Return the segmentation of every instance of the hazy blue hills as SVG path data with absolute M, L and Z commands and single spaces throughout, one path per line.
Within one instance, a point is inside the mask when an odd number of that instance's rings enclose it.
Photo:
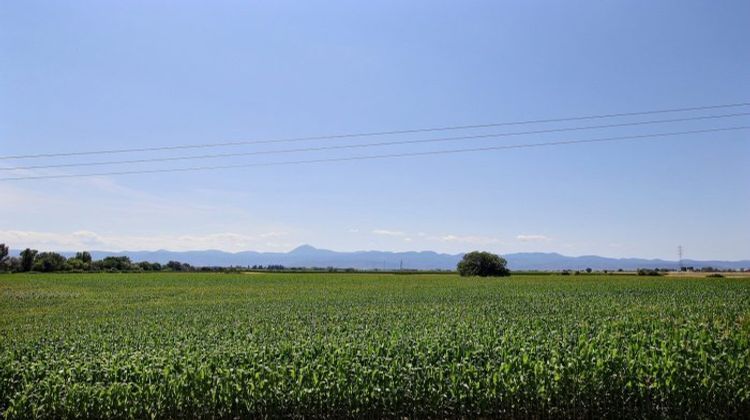
M 303 245 L 289 252 L 284 253 L 247 251 L 234 253 L 215 250 L 189 251 L 178 252 L 165 250 L 151 251 L 130 251 L 120 252 L 92 251 L 92 255 L 96 260 L 110 255 L 119 256 L 125 255 L 136 261 L 148 261 L 164 263 L 173 260 L 184 262 L 197 266 L 223 266 L 282 265 L 290 267 L 329 267 L 368 269 L 398 269 L 403 262 L 403 268 L 414 269 L 454 269 L 462 254 L 443 254 L 430 251 L 412 252 L 359 251 L 351 252 L 340 252 L 315 248 L 308 245 Z M 640 268 L 678 268 L 678 262 L 656 259 L 624 258 L 610 258 L 591 255 L 574 257 L 553 253 L 512 253 L 504 255 L 512 270 L 545 270 L 580 269 L 591 268 L 595 270 L 607 269 L 612 270 L 620 269 L 629 270 Z M 698 267 L 708 266 L 727 269 L 750 268 L 750 260 L 734 261 L 710 261 L 684 260 L 684 265 Z M 74 252 L 63 252 L 67 256 L 72 256 Z

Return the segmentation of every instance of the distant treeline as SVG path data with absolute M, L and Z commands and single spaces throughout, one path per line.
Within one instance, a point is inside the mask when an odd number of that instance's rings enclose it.
M 203 266 L 197 267 L 187 263 L 176 261 L 170 261 L 165 264 L 145 261 L 133 262 L 128 256 L 109 256 L 99 260 L 93 260 L 91 254 L 86 251 L 78 252 L 74 257 L 68 258 L 56 252 L 41 252 L 28 248 L 21 251 L 18 257 L 9 257 L 9 247 L 0 243 L 0 273 L 35 272 L 242 272 L 246 271 L 269 272 L 285 272 L 302 273 L 306 272 L 325 273 L 350 273 L 359 272 L 413 274 L 438 274 L 455 273 L 455 270 L 377 269 L 366 269 L 327 267 L 289 267 L 277 264 L 244 266 Z M 683 267 L 678 270 L 666 268 L 642 268 L 635 271 L 642 276 L 657 276 L 675 271 L 716 273 L 721 272 L 746 271 L 709 267 Z M 539 271 L 514 271 L 514 274 L 548 274 L 577 275 L 597 273 L 601 274 L 622 273 L 622 269 L 596 271 L 588 268 L 584 270 Z
M 322 267 L 287 267 L 279 264 L 243 266 L 203 266 L 197 267 L 187 263 L 176 261 L 170 261 L 165 264 L 145 261 L 133 262 L 128 256 L 109 256 L 99 260 L 93 260 L 91 254 L 86 251 L 78 252 L 74 257 L 68 258 L 56 252 L 41 252 L 28 248 L 21 251 L 19 257 L 10 257 L 8 247 L 4 244 L 0 244 L 0 272 L 10 273 L 25 272 L 172 272 L 238 272 L 247 271 L 270 272 L 291 272 L 300 273 L 305 272 L 338 273 L 366 272 L 395 273 L 407 274 L 412 273 L 450 273 L 452 270 L 431 270 L 427 271 L 419 270 L 363 270 L 352 268 Z
M 744 272 L 744 270 L 722 269 L 708 266 L 706 267 L 697 268 L 691 267 L 683 267 L 679 269 L 665 268 L 639 268 L 634 272 L 640 276 L 659 276 L 671 272 L 702 272 L 707 273 L 730 272 L 736 272 L 734 271 Z M 588 267 L 585 271 L 577 270 L 562 270 L 559 274 L 566 275 L 572 275 L 588 274 L 592 273 L 592 269 Z M 624 269 L 619 269 L 617 270 L 603 270 L 599 273 L 609 274 L 610 273 L 623 273 Z M 631 273 L 633 271 L 627 271 Z
M 99 260 L 93 260 L 91 254 L 86 251 L 78 252 L 72 259 L 55 252 L 41 252 L 28 248 L 21 251 L 19 257 L 10 257 L 8 247 L 4 244 L 0 244 L 0 272 L 127 272 L 153 272 L 164 271 L 187 272 L 213 272 L 244 271 L 248 267 L 195 267 L 187 263 L 176 261 L 170 261 L 165 264 L 145 261 L 139 262 L 132 262 L 128 256 L 109 256 Z

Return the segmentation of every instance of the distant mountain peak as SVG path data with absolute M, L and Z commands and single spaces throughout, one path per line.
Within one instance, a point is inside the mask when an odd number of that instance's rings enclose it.
M 302 244 L 289 252 L 290 254 L 294 254 L 307 253 L 318 251 L 318 249 L 308 244 Z

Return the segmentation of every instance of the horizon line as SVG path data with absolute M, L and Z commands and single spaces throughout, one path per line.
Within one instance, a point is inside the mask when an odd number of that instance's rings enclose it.
M 245 253 L 268 254 L 290 254 L 301 248 L 310 248 L 317 251 L 326 251 L 341 254 L 368 253 L 374 252 L 394 254 L 417 253 L 432 253 L 438 255 L 457 257 L 479 249 L 454 253 L 440 252 L 432 250 L 411 250 L 403 251 L 381 250 L 374 249 L 364 250 L 341 251 L 324 248 L 320 248 L 307 244 L 301 244 L 287 251 L 260 251 L 252 250 L 230 251 L 210 248 L 187 250 L 173 250 L 160 248 L 155 250 L 144 249 L 140 250 L 129 249 L 119 250 L 92 249 L 88 250 L 63 250 L 59 249 L 53 250 L 49 249 L 39 250 L 41 252 L 72 253 L 84 251 L 88 252 L 122 254 L 127 253 L 155 253 L 159 252 L 178 253 L 216 252 L 233 255 Z M 555 255 L 568 258 L 580 258 L 591 257 L 620 260 L 641 260 L 660 261 L 672 263 L 679 263 L 680 261 L 655 257 L 616 257 L 594 254 L 568 255 L 553 251 L 510 252 L 502 253 L 489 251 L 502 257 L 510 255 L 532 254 Z M 750 257 L 746 258 L 734 259 L 700 258 L 685 258 L 681 261 L 691 261 L 702 262 L 708 261 L 727 262 L 750 262 Z M 10 252 L 18 252 L 26 248 L 35 248 L 31 247 L 9 248 Z

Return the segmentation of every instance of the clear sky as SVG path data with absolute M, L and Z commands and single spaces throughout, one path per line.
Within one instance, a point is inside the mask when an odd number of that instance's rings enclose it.
M 745 102 L 750 100 L 750 1 L 393 1 L 41 2 L 24 0 L 0 2 L 0 155 L 144 147 L 497 122 Z M 635 141 L 410 158 L 149 175 L 0 182 L 0 240 L 16 248 L 31 246 L 44 250 L 203 249 L 285 251 L 303 243 L 338 250 L 433 250 L 453 253 L 478 249 L 500 252 L 553 251 L 563 254 L 676 258 L 677 245 L 683 245 L 686 258 L 750 259 L 750 130 Z M 216 160 L 33 171 L 3 171 L 0 175 L 58 174 L 290 160 L 564 140 L 750 125 L 750 116 L 723 119 L 483 140 Z M 252 145 L 219 149 L 36 160 L 0 161 L 1 167 L 290 148 L 302 145 Z M 685 116 L 750 112 L 750 107 L 592 122 L 596 124 Z M 588 125 L 584 122 L 473 130 L 483 133 Z M 373 138 L 310 142 L 304 146 L 373 142 Z M 439 132 L 393 138 L 393 140 L 439 137 Z

